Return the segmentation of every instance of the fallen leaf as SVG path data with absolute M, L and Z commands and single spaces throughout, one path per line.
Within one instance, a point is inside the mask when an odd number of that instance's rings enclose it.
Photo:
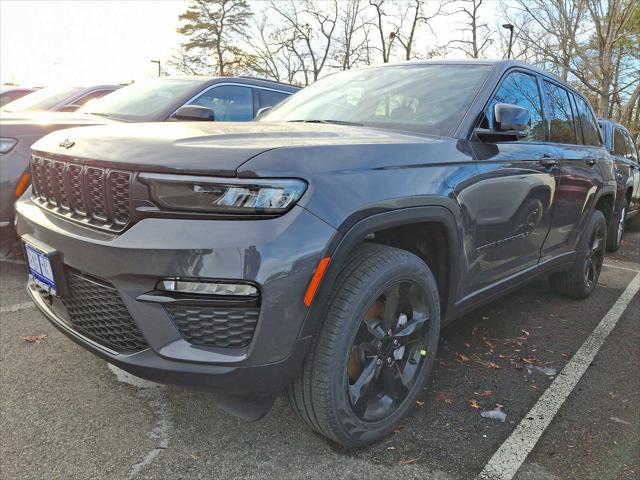
M 485 338 L 484 337 L 483 342 L 487 347 L 488 347 L 491 352 L 493 352 L 495 348 L 495 345 L 490 342 Z
M 477 394 L 481 397 L 488 397 L 492 395 L 492 391 L 490 390 L 484 390 L 480 392 Z
M 530 336 L 530 333 L 527 331 L 523 329 L 520 331 L 526 335 L 526 336 Z
M 475 359 L 474 357 L 475 362 L 480 364 L 486 367 L 494 369 L 499 369 L 500 367 L 499 365 L 493 362 L 484 360 L 481 359 L 476 357 Z
M 536 358 L 532 358 L 520 357 L 520 360 L 524 363 L 530 364 L 534 364 L 538 361 L 537 360 Z
M 565 353 L 561 353 L 561 356 L 567 359 L 570 359 L 570 355 Z
M 25 336 L 20 338 L 30 343 L 38 343 L 38 344 L 43 340 L 49 337 L 47 336 L 49 335 L 28 335 L 30 336 Z
M 464 364 L 468 364 L 470 363 L 470 359 L 469 357 L 465 355 L 460 353 L 456 353 L 457 361 L 460 363 Z
M 470 344 L 465 342 L 464 344 L 466 346 L 464 347 L 471 348 L 471 345 Z
M 417 460 L 417 458 L 413 458 L 413 459 L 400 460 L 398 463 L 402 465 L 412 464 L 416 462 Z
M 482 320 L 486 320 L 485 321 L 490 319 L 491 318 L 487 316 L 483 316 L 482 319 Z
M 390 446 L 385 449 L 387 450 L 396 450 L 396 447 Z
M 416 403 L 418 407 L 422 407 L 423 406 L 425 402 L 423 401 L 421 401 L 417 400 Z
M 475 409 L 480 409 L 481 407 L 476 399 L 469 399 L 468 401 L 471 407 Z
M 454 397 L 452 393 L 445 391 L 437 391 L 435 397 L 436 401 L 440 401 L 449 404 L 453 404 Z

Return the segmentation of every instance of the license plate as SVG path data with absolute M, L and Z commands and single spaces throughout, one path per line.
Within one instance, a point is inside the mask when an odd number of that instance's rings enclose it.
M 51 259 L 48 253 L 29 243 L 25 242 L 24 244 L 27 260 L 30 279 L 46 291 L 54 295 L 58 295 L 58 290 L 55 279 Z

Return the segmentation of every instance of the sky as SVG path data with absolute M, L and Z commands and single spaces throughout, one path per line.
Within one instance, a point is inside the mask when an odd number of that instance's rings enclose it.
M 176 32 L 179 14 L 186 10 L 186 2 L 171 0 L 109 0 L 103 1 L 85 0 L 66 1 L 0 0 L 0 81 L 4 83 L 9 81 L 29 85 L 73 84 L 82 85 L 125 82 L 157 74 L 157 65 L 149 61 L 168 58 L 171 52 L 180 42 L 180 35 Z
M 178 15 L 186 10 L 188 2 L 179 0 L 0 0 L 0 81 L 36 86 L 49 85 L 85 85 L 127 82 L 157 75 L 157 66 L 149 60 L 167 60 L 183 38 L 176 31 L 178 24 Z M 433 25 L 440 42 L 445 42 L 457 27 L 453 17 L 439 17 Z M 496 2 L 489 2 L 485 10 L 488 22 L 494 23 Z M 260 0 L 250 0 L 256 12 L 260 10 Z M 451 57 L 460 57 L 461 53 L 452 52 Z

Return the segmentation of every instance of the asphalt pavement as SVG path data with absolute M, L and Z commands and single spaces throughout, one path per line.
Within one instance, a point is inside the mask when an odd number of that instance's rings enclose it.
M 539 441 L 518 438 L 519 424 L 526 424 L 532 411 L 544 411 L 546 395 L 558 399 L 554 392 L 561 370 L 577 357 L 615 305 L 640 270 L 640 233 L 627 234 L 621 251 L 607 257 L 598 290 L 586 301 L 569 300 L 551 292 L 544 278 L 454 322 L 443 331 L 433 375 L 414 411 L 392 435 L 368 449 L 345 450 L 327 442 L 299 421 L 282 398 L 268 415 L 256 423 L 246 423 L 217 409 L 211 393 L 148 383 L 109 366 L 63 336 L 30 304 L 24 288 L 26 267 L 18 261 L 0 263 L 0 479 L 9 479 L 396 479 L 474 479 L 492 460 L 502 461 L 501 446 L 516 438 L 523 443 L 514 452 L 524 461 L 513 478 L 519 480 L 594 479 L 637 479 L 640 475 L 640 296 L 635 294 L 621 314 L 616 314 L 611 332 L 555 412 L 550 409 L 548 426 L 539 432 Z M 507 416 L 504 422 L 480 415 L 496 408 Z

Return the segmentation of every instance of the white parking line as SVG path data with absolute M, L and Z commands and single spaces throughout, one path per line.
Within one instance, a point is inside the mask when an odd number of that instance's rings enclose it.
M 629 271 L 637 273 L 640 273 L 640 270 L 611 264 L 608 264 L 604 263 L 603 265 L 604 267 L 613 268 Z
M 528 456 L 567 398 L 571 393 L 594 359 L 602 345 L 617 323 L 636 293 L 640 290 L 640 273 L 633 278 L 622 294 L 561 372 L 511 434 L 490 459 L 478 476 L 476 480 L 511 480 L 515 475 Z
M 35 308 L 35 304 L 32 302 L 27 302 L 25 303 L 17 304 L 4 307 L 0 307 L 0 314 L 17 312 L 18 311 L 33 308 Z

